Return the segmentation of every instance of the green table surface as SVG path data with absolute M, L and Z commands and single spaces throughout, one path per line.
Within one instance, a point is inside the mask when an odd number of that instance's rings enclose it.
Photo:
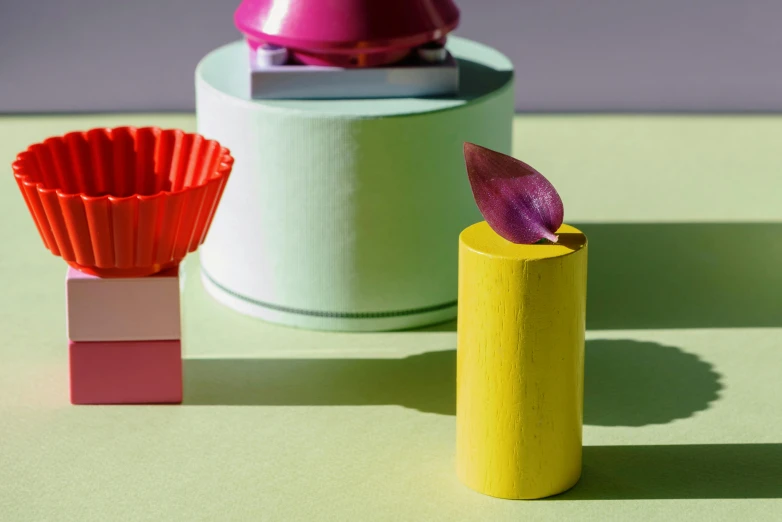
M 782 179 L 782 116 L 521 116 L 516 119 L 515 153 L 545 173 L 562 192 L 568 222 L 582 226 L 591 240 L 585 398 L 584 471 L 580 484 L 561 496 L 539 501 L 506 501 L 479 495 L 460 484 L 455 475 L 454 323 L 407 332 L 362 334 L 320 333 L 278 327 L 241 316 L 211 301 L 200 284 L 197 254 L 187 258 L 184 302 L 185 398 L 183 406 L 71 406 L 68 401 L 63 282 L 66 264 L 45 251 L 8 169 L 0 181 L 0 329 L 0 521 L 271 521 L 642 520 L 782 520 Z M 18 151 L 46 136 L 97 126 L 152 124 L 194 129 L 193 115 L 86 115 L 0 117 L 0 163 L 8 165 Z

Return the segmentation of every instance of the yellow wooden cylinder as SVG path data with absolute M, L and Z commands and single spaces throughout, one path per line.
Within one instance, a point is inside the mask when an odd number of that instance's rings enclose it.
M 460 236 L 459 269 L 457 372 L 457 472 L 460 480 L 473 489 L 491 496 L 513 499 L 535 499 L 557 494 L 571 488 L 580 478 L 582 460 L 583 381 L 587 262 L 587 239 L 579 230 L 567 225 L 560 227 L 558 244 L 516 245 L 501 238 L 484 221 L 465 229 Z

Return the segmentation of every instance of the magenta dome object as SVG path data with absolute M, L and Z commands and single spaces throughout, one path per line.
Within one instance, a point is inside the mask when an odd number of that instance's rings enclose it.
M 312 65 L 331 65 L 347 67 L 371 67 L 395 62 L 404 58 L 416 47 L 434 41 L 444 42 L 445 36 L 457 26 L 459 21 L 459 10 L 451 0 L 243 0 L 235 14 L 235 23 L 253 48 L 267 43 L 288 48 L 296 61 Z

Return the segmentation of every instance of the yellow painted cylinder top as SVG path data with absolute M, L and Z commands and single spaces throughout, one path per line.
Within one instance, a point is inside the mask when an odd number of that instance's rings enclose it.
M 500 237 L 484 221 L 466 228 L 460 236 L 459 265 L 457 371 L 457 474 L 465 484 L 481 493 L 503 498 L 524 499 L 541 498 L 565 491 L 577 482 L 581 474 L 584 352 L 587 264 L 587 239 L 578 229 L 567 225 L 560 227 L 558 244 L 517 245 Z

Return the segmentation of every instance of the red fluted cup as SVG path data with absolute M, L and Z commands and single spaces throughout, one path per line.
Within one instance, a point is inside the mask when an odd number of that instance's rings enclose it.
M 102 277 L 142 277 L 172 268 L 204 241 L 233 165 L 233 158 L 227 148 L 202 136 L 173 129 L 120 127 L 111 129 L 101 128 L 54 137 L 32 145 L 18 155 L 12 166 L 15 178 L 45 246 L 54 254 L 61 257 L 71 266 L 86 273 Z

